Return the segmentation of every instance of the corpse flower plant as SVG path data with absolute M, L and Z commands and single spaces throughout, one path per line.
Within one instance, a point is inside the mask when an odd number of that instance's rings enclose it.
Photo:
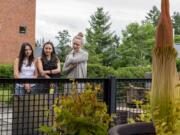
M 176 59 L 177 53 L 174 47 L 173 46 L 173 28 L 169 12 L 169 0 L 161 0 L 161 13 L 157 28 L 156 39 L 156 43 L 155 47 L 153 51 L 153 55 L 152 76 L 152 91 L 151 100 L 152 118 L 158 135 L 173 135 L 180 134 L 178 130 L 177 126 L 179 126 L 179 113 L 178 101 L 177 103 L 179 96 L 178 91 L 179 87 L 177 87 L 178 81 L 178 76 L 176 66 Z

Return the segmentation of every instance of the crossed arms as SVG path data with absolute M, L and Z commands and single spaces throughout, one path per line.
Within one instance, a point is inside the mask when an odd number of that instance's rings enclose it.
M 82 52 L 80 55 L 74 56 L 73 55 L 71 52 L 66 58 L 65 61 L 63 68 L 63 71 L 66 72 L 67 72 L 71 70 L 76 67 L 79 63 L 87 62 L 88 60 L 88 53 L 86 52 Z

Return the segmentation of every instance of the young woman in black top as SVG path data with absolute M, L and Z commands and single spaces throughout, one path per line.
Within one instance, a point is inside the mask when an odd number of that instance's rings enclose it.
M 60 61 L 55 52 L 54 46 L 52 42 L 48 42 L 44 43 L 42 52 L 42 56 L 39 58 L 38 59 L 38 69 L 41 76 L 41 77 L 46 78 L 60 78 L 60 73 L 61 69 L 60 65 Z M 50 86 L 49 85 L 47 89 L 49 89 Z

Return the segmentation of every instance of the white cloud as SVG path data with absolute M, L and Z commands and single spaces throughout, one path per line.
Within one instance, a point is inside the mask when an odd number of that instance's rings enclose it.
M 85 32 L 85 27 L 86 29 L 89 25 L 88 21 L 89 21 L 91 15 L 95 12 L 97 7 L 102 7 L 107 11 L 108 11 L 111 16 L 112 26 L 112 30 L 116 30 L 116 33 L 120 33 L 122 29 L 131 22 L 139 22 L 144 19 L 144 18 L 147 13 L 152 7 L 154 5 L 156 5 L 159 9 L 160 7 L 160 0 L 50 0 L 37 0 L 36 11 L 36 39 L 38 39 L 42 37 L 44 37 L 48 40 L 50 39 L 55 41 L 55 35 L 56 37 L 58 31 L 61 30 L 66 29 L 70 32 L 71 36 L 73 36 L 80 31 Z M 171 14 L 175 11 L 179 11 L 180 13 L 180 1 L 178 0 L 171 0 L 170 2 Z

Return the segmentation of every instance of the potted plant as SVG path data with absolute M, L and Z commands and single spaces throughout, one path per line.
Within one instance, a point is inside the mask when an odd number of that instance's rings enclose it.
M 127 127 L 126 128 L 119 126 L 118 128 L 114 128 L 110 130 L 110 135 L 120 135 L 122 134 L 115 134 L 113 133 L 118 133 L 118 132 L 112 132 L 112 130 L 115 130 L 120 132 L 119 133 L 121 133 L 120 130 L 128 130 L 129 132 L 123 135 L 142 134 L 146 134 L 147 130 L 146 129 L 150 130 L 149 129 L 148 127 L 149 125 L 152 131 L 152 134 L 154 134 L 154 129 L 155 127 L 156 134 L 159 135 L 179 135 L 180 133 L 179 126 L 180 128 L 180 110 L 179 97 L 179 93 L 177 85 L 178 81 L 178 76 L 176 68 L 176 59 L 177 53 L 173 46 L 173 33 L 171 19 L 169 13 L 169 0 L 161 0 L 161 13 L 159 21 L 157 28 L 156 41 L 156 45 L 153 51 L 152 75 L 152 79 L 150 108 L 154 128 L 150 125 L 146 123 L 140 124 L 128 125 L 124 125 Z M 143 133 L 136 130 L 132 130 L 135 128 L 140 129 L 139 125 L 143 131 Z M 131 130 L 135 131 L 133 134 Z
M 49 134 L 50 135 L 106 135 L 109 127 L 109 123 L 111 119 L 111 118 L 107 112 L 107 107 L 105 103 L 101 101 L 98 100 L 97 95 L 101 90 L 101 86 L 96 84 L 95 88 L 88 84 L 85 85 L 85 91 L 79 94 L 75 87 L 76 85 L 74 81 L 72 85 L 73 87 L 70 96 L 66 96 L 58 100 L 54 106 L 54 110 L 55 116 L 54 121 L 54 125 L 49 127 L 47 126 L 43 126 L 39 129 L 42 131 Z

